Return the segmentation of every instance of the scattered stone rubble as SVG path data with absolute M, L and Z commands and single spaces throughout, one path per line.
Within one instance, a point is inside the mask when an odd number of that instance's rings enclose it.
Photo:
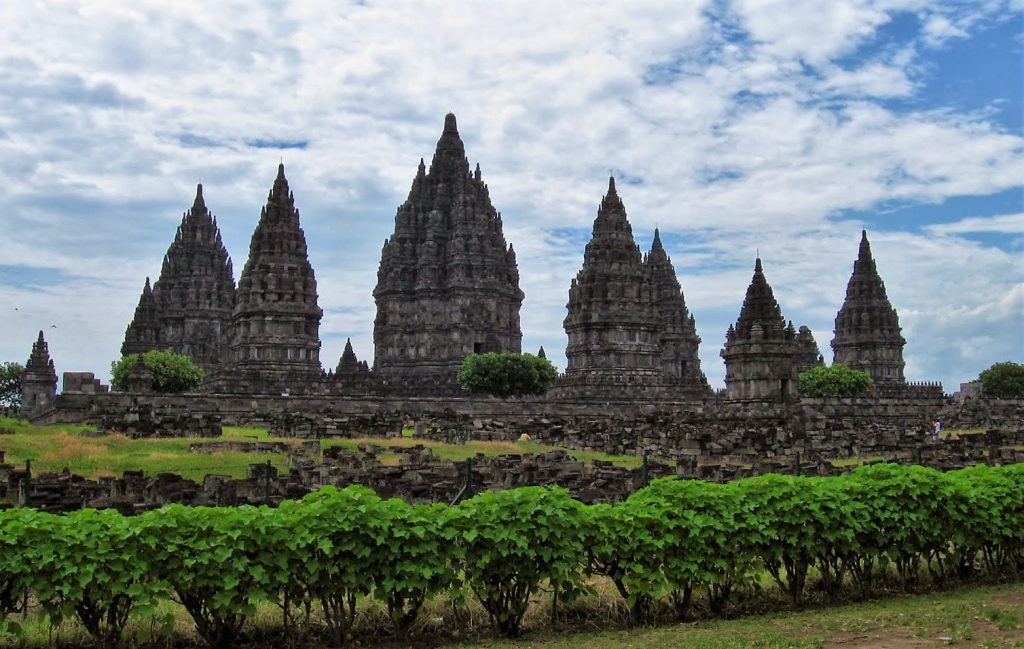
M 150 476 L 127 470 L 121 478 L 105 477 L 92 481 L 68 472 L 37 474 L 4 462 L 4 453 L 0 450 L 0 507 L 28 505 L 44 511 L 65 512 L 84 507 L 115 508 L 126 514 L 134 514 L 174 502 L 192 505 L 231 506 L 246 504 L 278 504 L 284 499 L 299 498 L 328 484 L 341 488 L 354 484 L 368 485 L 383 497 L 398 497 L 416 503 L 451 502 L 466 483 L 467 463 L 439 459 L 423 444 L 404 449 L 362 443 L 355 452 L 341 447 L 327 447 L 318 458 L 319 444 L 311 441 L 293 447 L 277 442 L 231 442 L 232 449 L 253 452 L 287 451 L 288 472 L 281 472 L 269 462 L 249 465 L 246 478 L 236 479 L 221 475 L 207 475 L 201 484 L 168 472 Z M 672 464 L 652 459 L 639 468 L 626 468 L 598 460 L 586 466 L 563 450 L 537 454 L 513 454 L 488 457 L 479 454 L 472 459 L 472 485 L 475 492 L 533 485 L 561 485 L 582 502 L 619 502 L 651 479 L 668 475 L 722 482 L 768 473 L 832 476 L 851 470 L 854 465 L 838 466 L 808 445 L 803 453 L 768 457 L 739 452 L 726 455 L 681 454 Z M 921 464 L 945 470 L 978 464 L 1004 464 L 1024 462 L 1024 428 L 1011 432 L 993 430 L 934 442 L 919 437 L 913 442 L 881 431 L 873 442 L 858 447 L 856 455 L 878 461 Z M 192 446 L 200 453 L 209 444 Z M 496 431 L 500 422 L 489 423 Z M 489 425 L 481 422 L 481 432 Z

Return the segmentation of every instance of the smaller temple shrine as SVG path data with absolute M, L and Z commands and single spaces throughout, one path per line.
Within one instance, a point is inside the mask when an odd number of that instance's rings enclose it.
M 651 250 L 642 257 L 612 176 L 595 218 L 591 240 L 585 248 L 583 266 L 571 283 L 564 327 L 568 338 L 566 371 L 555 390 L 557 394 L 579 399 L 618 397 L 701 397 L 710 392 L 701 370 L 697 350 L 700 340 L 696 333 L 695 323 L 688 311 L 675 271 L 656 230 Z
M 831 345 L 834 352 L 834 363 L 842 363 L 854 369 L 869 372 L 875 385 L 900 385 L 905 383 L 903 349 L 906 342 L 902 335 L 897 313 L 888 300 L 885 288 L 872 255 L 866 231 L 862 231 L 858 257 L 847 287 L 845 300 L 836 317 L 834 336 Z
M 34 343 L 21 380 L 22 388 L 22 411 L 25 417 L 32 418 L 48 411 L 55 407 L 57 377 L 54 364 L 49 354 L 48 345 L 44 338 L 43 332 L 40 331 L 37 339 Z
M 183 216 L 174 238 L 164 257 L 159 278 L 152 287 L 147 278 L 132 321 L 127 328 L 121 351 L 122 355 L 141 353 L 155 349 L 167 349 L 188 356 L 208 374 L 216 370 L 225 362 L 227 342 L 235 299 L 235 287 L 231 260 L 223 244 L 216 220 L 205 204 L 202 185 L 198 184 L 192 207 Z
M 318 305 L 317 284 L 308 257 L 305 235 L 300 225 L 299 214 L 285 175 L 284 165 L 280 163 L 276 178 L 251 239 L 249 256 L 239 279 L 233 316 L 230 365 L 216 377 L 216 383 L 224 389 L 269 394 L 296 394 L 308 391 L 321 380 L 319 325 L 323 313 Z
M 792 322 L 787 323 L 764 274 L 761 259 L 757 257 L 752 279 L 745 296 L 737 323 L 728 328 L 725 345 L 720 354 L 726 365 L 726 396 L 727 400 L 781 402 L 793 401 L 798 396 L 798 373 L 810 358 L 808 338 L 813 341 L 809 328 L 802 341 Z

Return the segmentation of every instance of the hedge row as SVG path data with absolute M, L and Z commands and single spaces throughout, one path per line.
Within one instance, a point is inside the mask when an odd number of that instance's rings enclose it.
M 865 589 L 893 568 L 906 583 L 926 572 L 939 582 L 979 573 L 1001 577 L 1024 569 L 1024 464 L 996 468 L 978 467 L 946 473 L 920 467 L 874 465 L 837 478 L 805 478 L 768 475 L 727 484 L 661 479 L 618 505 L 585 506 L 558 488 L 529 487 L 480 495 L 452 508 L 383 500 L 364 487 L 328 488 L 276 508 L 195 508 L 173 505 L 132 518 L 112 511 L 83 510 L 59 517 L 22 508 L 0 512 L 0 624 L 32 594 L 55 622 L 73 614 L 101 645 L 117 644 L 130 614 L 151 614 L 161 598 L 172 597 L 186 608 L 203 640 L 216 648 L 230 645 L 259 600 L 281 604 L 287 625 L 297 611 L 318 608 L 335 642 L 342 643 L 351 628 L 360 596 L 371 596 L 384 604 L 398 632 L 408 631 L 425 599 L 441 591 L 465 586 L 475 594 L 502 635 L 517 635 L 530 598 L 543 583 L 565 602 L 586 591 L 587 577 L 598 573 L 611 579 L 639 621 L 649 614 L 655 601 L 669 601 L 683 617 L 695 592 L 705 593 L 712 610 L 720 610 L 732 592 L 767 571 L 796 603 L 802 597 L 812 567 L 826 591 L 835 592 L 845 581 Z

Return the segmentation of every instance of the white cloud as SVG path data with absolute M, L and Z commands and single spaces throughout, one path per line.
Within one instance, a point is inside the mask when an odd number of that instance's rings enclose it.
M 555 360 L 566 345 L 561 325 L 568 291 L 610 170 L 637 181 L 619 185 L 638 239 L 649 242 L 655 224 L 682 237 L 671 253 L 704 342 L 701 352 L 710 378 L 721 380 L 718 352 L 726 326 L 736 317 L 758 247 L 787 317 L 810 324 L 825 352 L 856 248 L 859 224 L 830 221 L 850 210 L 869 210 L 892 200 L 939 203 L 953 196 L 981 196 L 1021 186 L 1024 138 L 993 123 L 991 113 L 964 114 L 922 102 L 918 94 L 940 17 L 967 36 L 1009 9 L 1005 3 L 970 3 L 976 9 L 912 0 L 663 2 L 530 3 L 421 4 L 411 3 L 81 3 L 68 0 L 38 8 L 26 2 L 6 9 L 0 33 L 0 177 L 5 204 L 0 223 L 10 240 L 0 265 L 0 297 L 24 305 L 18 316 L 1 318 L 0 358 L 25 358 L 37 330 L 62 315 L 75 325 L 57 329 L 52 347 L 59 370 L 93 369 L 103 374 L 115 355 L 146 275 L 153 275 L 199 179 L 239 271 L 278 158 L 283 155 L 302 218 L 325 310 L 323 364 L 333 368 L 349 335 L 360 358 L 372 360 L 372 291 L 380 248 L 422 156 L 429 162 L 445 111 L 456 111 L 471 162 L 478 161 L 517 254 L 522 275 L 524 348 L 542 345 Z M 1001 250 L 957 237 L 987 224 L 965 219 L 910 235 L 887 253 L 892 235 L 873 235 L 896 306 L 913 335 L 907 352 L 919 379 L 977 372 L 969 357 L 944 367 L 953 321 L 934 326 L 927 316 L 944 287 L 962 285 L 966 309 L 1001 300 L 1013 286 L 995 277 L 1014 268 Z M 917 12 L 922 26 L 917 39 L 869 55 L 854 56 L 901 12 Z M 968 317 L 973 327 L 1007 339 L 1007 311 Z M 55 285 L 32 291 L 18 284 L 26 272 L 54 278 Z M 255 140 L 306 142 L 305 148 L 255 149 Z M 953 264 L 937 244 L 972 254 Z M 1016 228 L 1010 216 L 987 222 L 989 227 Z M 913 109 L 893 109 L 890 99 L 902 99 Z
M 937 234 L 993 233 L 1004 234 L 1024 234 L 1024 213 L 1017 213 L 987 217 L 971 217 L 948 223 L 929 225 L 926 229 L 930 232 Z

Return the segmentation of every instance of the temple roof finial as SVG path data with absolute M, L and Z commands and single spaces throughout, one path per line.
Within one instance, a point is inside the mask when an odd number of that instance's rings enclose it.
M 858 256 L 860 261 L 868 261 L 871 257 L 870 244 L 867 237 L 866 229 L 862 229 L 862 236 L 859 247 L 859 252 Z
M 202 182 L 197 183 L 196 192 L 192 209 L 192 213 L 206 211 L 205 201 L 204 200 Z
M 457 135 L 458 133 L 456 117 L 452 112 L 446 113 L 443 132 L 446 133 L 453 133 Z

